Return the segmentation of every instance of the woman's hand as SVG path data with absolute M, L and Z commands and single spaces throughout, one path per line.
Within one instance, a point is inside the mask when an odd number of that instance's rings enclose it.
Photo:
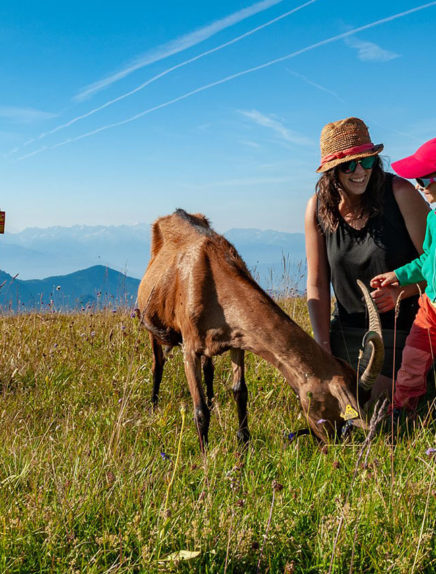
M 378 311 L 382 313 L 389 311 L 395 308 L 400 295 L 403 291 L 402 287 L 398 285 L 388 285 L 382 288 L 377 288 L 375 291 L 371 292 L 371 296 L 376 304 Z

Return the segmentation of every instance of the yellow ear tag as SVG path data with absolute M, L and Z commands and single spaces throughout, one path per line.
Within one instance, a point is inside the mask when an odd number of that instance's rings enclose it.
M 340 415 L 345 421 L 351 420 L 355 419 L 359 417 L 359 413 L 348 404 L 346 407 L 345 412 Z

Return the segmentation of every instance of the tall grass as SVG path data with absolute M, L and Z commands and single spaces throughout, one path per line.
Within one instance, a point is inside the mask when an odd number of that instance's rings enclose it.
M 0 573 L 200 572 L 209 573 L 281 572 L 292 573 L 345 572 L 435 572 L 436 566 L 434 523 L 436 500 L 435 467 L 435 422 L 430 416 L 402 429 L 393 447 L 389 429 L 380 428 L 359 460 L 366 434 L 356 430 L 349 442 L 320 448 L 308 435 L 291 442 L 287 435 L 305 425 L 296 397 L 278 372 L 256 356 L 247 356 L 247 379 L 249 387 L 249 418 L 252 440 L 246 452 L 241 451 L 236 439 L 237 419 L 231 391 L 231 367 L 227 355 L 216 359 L 215 406 L 211 417 L 210 444 L 206 456 L 200 453 L 180 351 L 166 364 L 157 411 L 151 409 L 151 358 L 147 335 L 128 311 L 103 311 L 72 314 L 32 314 L 1 317 L 0 331 Z M 308 331 L 309 325 L 304 299 L 294 298 L 281 302 L 289 314 Z M 391 472 L 390 448 L 394 448 L 394 468 Z

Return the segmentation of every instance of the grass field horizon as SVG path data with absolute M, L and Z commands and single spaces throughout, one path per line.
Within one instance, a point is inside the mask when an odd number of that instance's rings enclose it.
M 0 572 L 132 573 L 137 572 L 274 573 L 369 572 L 428 573 L 436 571 L 434 520 L 436 506 L 434 401 L 424 405 L 417 420 L 402 427 L 393 442 L 388 421 L 384 422 L 370 442 L 366 431 L 355 430 L 348 442 L 320 446 L 308 435 L 291 441 L 288 435 L 306 426 L 297 398 L 279 372 L 260 358 L 247 353 L 246 375 L 249 392 L 249 422 L 252 440 L 244 453 L 236 440 L 237 418 L 231 391 L 231 366 L 228 354 L 215 358 L 215 397 L 207 454 L 200 454 L 181 352 L 176 349 L 165 367 L 158 410 L 151 409 L 151 355 L 147 334 L 127 309 L 107 309 L 98 311 L 35 313 L 2 316 L 1 327 L 0 389 L 2 393 L 0 435 Z M 280 304 L 299 325 L 310 332 L 306 303 L 303 297 L 289 297 Z

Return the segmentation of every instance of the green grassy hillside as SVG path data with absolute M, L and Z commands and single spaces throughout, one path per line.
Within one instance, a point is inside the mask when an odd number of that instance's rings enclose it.
M 356 430 L 347 444 L 331 444 L 321 448 L 307 435 L 291 442 L 288 434 L 306 425 L 296 398 L 277 370 L 255 356 L 248 355 L 249 418 L 252 440 L 245 454 L 236 440 L 237 416 L 230 388 L 231 376 L 230 361 L 226 355 L 216 358 L 216 403 L 211 419 L 209 451 L 200 455 L 180 349 L 175 351 L 165 370 L 157 412 L 151 410 L 151 358 L 147 335 L 128 311 L 90 313 L 3 316 L 0 323 L 0 573 L 200 572 L 209 573 L 283 572 L 289 573 L 354 572 L 430 573 L 436 570 L 434 520 L 436 507 L 435 448 L 436 424 L 426 413 L 412 426 L 404 427 L 394 446 L 387 428 L 381 428 L 370 443 L 365 443 L 366 433 Z M 287 300 L 285 309 L 297 322 L 308 330 L 308 319 L 304 300 Z M 185 557 L 180 550 L 195 553 Z

